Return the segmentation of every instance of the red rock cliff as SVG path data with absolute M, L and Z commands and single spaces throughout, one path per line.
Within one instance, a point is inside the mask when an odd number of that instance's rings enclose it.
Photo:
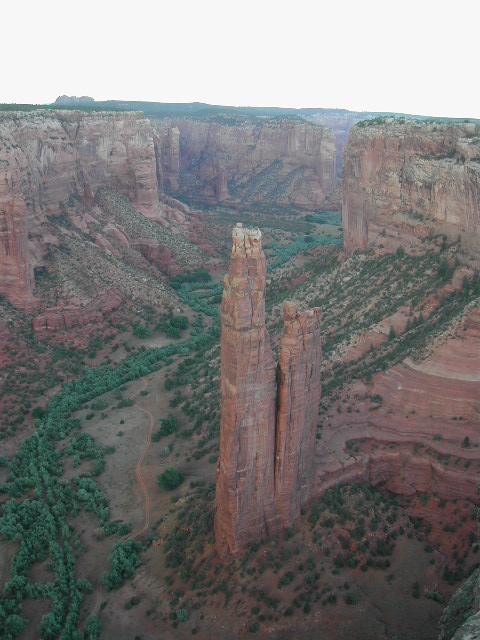
M 278 368 L 278 407 L 275 406 L 276 386 L 275 371 L 268 334 L 265 327 L 265 297 L 266 261 L 261 246 L 261 232 L 257 229 L 246 229 L 238 224 L 233 231 L 233 246 L 229 273 L 225 278 L 221 315 L 221 389 L 222 395 L 220 444 L 215 511 L 215 548 L 220 557 L 240 551 L 246 546 L 293 524 L 302 506 L 310 499 L 315 476 L 314 469 L 315 434 L 320 394 L 321 343 L 320 338 L 319 309 L 298 314 L 294 303 L 285 303 L 285 328 L 282 336 L 280 360 Z
M 0 113 L 0 293 L 18 307 L 29 310 L 33 303 L 33 268 L 40 262 L 45 245 L 55 240 L 47 237 L 46 216 L 59 216 L 71 195 L 80 195 L 90 207 L 95 191 L 101 186 L 113 187 L 129 198 L 137 209 L 146 216 L 155 218 L 159 213 L 159 200 L 153 132 L 148 121 L 142 114 L 101 112 L 89 113 L 78 111 L 44 111 Z
M 3 212 L 0 208 L 0 295 L 4 295 L 14 305 L 24 311 L 30 311 L 34 306 L 33 293 L 33 275 L 28 262 L 28 243 L 27 214 L 24 200 L 17 198 L 11 198 L 3 205 Z
M 321 362 L 320 309 L 316 308 L 300 313 L 293 302 L 284 302 L 284 322 L 277 376 L 278 380 L 275 475 L 275 488 L 276 502 L 282 527 L 289 527 L 300 514 L 301 507 L 308 503 L 311 497 L 315 479 L 314 464 L 318 410 L 321 394 L 320 374 Z
M 454 237 L 461 235 L 471 250 L 478 251 L 480 239 L 480 126 L 468 123 L 452 125 L 411 121 L 400 124 L 398 120 L 386 119 L 381 123 L 352 127 L 343 157 L 342 208 L 345 248 L 350 251 L 365 247 L 385 231 L 391 234 L 405 233 L 412 238 L 430 233 L 446 233 Z
M 231 124 L 185 118 L 166 120 L 156 124 L 161 150 L 163 174 L 169 178 L 167 183 L 173 194 L 214 203 L 223 202 L 261 202 L 315 208 L 322 205 L 327 196 L 337 187 L 335 145 L 333 134 L 330 130 L 298 119 L 268 119 L 260 123 L 240 118 Z M 179 131 L 179 141 L 172 139 L 171 131 Z

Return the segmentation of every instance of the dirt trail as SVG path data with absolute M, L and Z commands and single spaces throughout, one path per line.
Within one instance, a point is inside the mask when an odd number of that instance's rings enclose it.
M 136 466 L 135 470 L 137 482 L 141 489 L 145 500 L 145 517 L 143 526 L 139 529 L 122 538 L 122 540 L 134 539 L 148 530 L 150 522 L 150 499 L 146 485 L 141 471 L 142 465 L 150 447 L 154 421 L 152 413 L 144 407 L 138 406 L 138 410 L 145 414 L 149 419 L 149 423 L 145 446 Z M 100 583 L 95 590 L 96 595 L 95 604 L 90 615 L 97 615 L 100 608 L 102 596 L 106 594 Z M 145 390 L 147 386 L 147 380 L 143 379 L 143 387 L 131 397 L 134 398 L 140 395 L 141 391 Z
M 150 519 L 150 499 L 146 485 L 141 472 L 141 467 L 150 447 L 153 428 L 153 417 L 150 411 L 142 407 L 137 407 L 140 411 L 149 417 L 149 425 L 146 444 L 141 456 L 136 465 L 136 475 L 137 481 L 144 495 L 145 501 L 145 518 L 143 527 L 130 535 L 131 538 L 135 538 L 148 530 Z

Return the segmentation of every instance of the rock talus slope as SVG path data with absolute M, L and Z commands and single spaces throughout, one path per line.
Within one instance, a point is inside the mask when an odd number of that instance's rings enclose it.
M 402 123 L 392 118 L 382 122 L 352 127 L 343 159 L 342 198 L 342 212 L 345 248 L 350 251 L 364 248 L 386 233 L 398 235 L 402 233 L 413 239 L 433 233 L 445 233 L 453 237 L 462 236 L 466 246 L 475 252 L 480 251 L 480 127 L 474 123 L 449 124 L 409 121 Z
M 315 476 L 314 465 L 315 437 L 320 391 L 321 345 L 320 336 L 319 309 L 299 313 L 295 304 L 286 302 L 284 306 L 285 325 L 281 341 L 281 353 L 276 375 L 268 334 L 265 327 L 265 301 L 266 261 L 261 245 L 261 232 L 257 229 L 247 229 L 238 224 L 233 231 L 233 246 L 229 272 L 225 279 L 221 313 L 221 410 L 220 457 L 217 468 L 217 484 L 215 510 L 215 549 L 220 556 L 238 552 L 248 545 L 291 525 L 299 514 L 301 506 L 309 502 Z

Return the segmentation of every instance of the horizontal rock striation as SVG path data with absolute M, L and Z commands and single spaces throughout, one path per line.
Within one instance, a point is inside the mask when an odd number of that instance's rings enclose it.
M 33 319 L 33 329 L 37 336 L 41 338 L 46 336 L 51 332 L 61 330 L 74 328 L 99 323 L 110 313 L 121 305 L 123 298 L 116 290 L 111 290 L 101 294 L 84 305 L 70 305 L 66 306 L 49 308 L 44 311 Z
M 355 400 L 355 411 L 338 412 L 334 406 L 324 420 L 321 440 L 317 444 L 315 467 L 315 498 L 331 487 L 344 482 L 363 482 L 384 487 L 395 494 L 403 495 L 424 494 L 455 500 L 463 497 L 478 504 L 478 464 L 480 460 L 480 360 L 478 356 L 478 343 L 480 335 L 480 309 L 477 304 L 471 308 L 448 338 L 437 343 L 427 358 L 417 362 L 407 359 L 401 364 L 374 375 L 369 386 L 357 380 L 348 392 Z
M 139 113 L 86 113 L 79 111 L 34 111 L 29 113 L 9 112 L 0 114 L 0 293 L 16 306 L 30 311 L 33 305 L 33 269 L 42 259 L 47 244 L 56 241 L 48 234 L 47 216 L 61 217 L 72 194 L 81 197 L 88 206 L 92 206 L 95 191 L 101 186 L 111 186 L 130 199 L 138 211 L 151 218 L 158 216 L 159 201 L 153 133 L 147 119 Z
M 478 252 L 480 247 L 480 126 L 471 123 L 457 124 L 446 124 L 412 121 L 403 122 L 387 118 L 381 123 L 352 127 L 343 158 L 342 198 L 342 212 L 345 248 L 349 251 L 364 248 L 386 233 L 413 239 L 432 233 L 445 233 L 455 238 L 460 235 L 469 249 Z
M 165 184 L 173 194 L 211 203 L 253 203 L 276 204 L 312 208 L 321 207 L 337 185 L 335 143 L 331 130 L 297 119 L 275 118 L 259 123 L 240 118 L 231 123 L 198 120 L 191 118 L 178 118 L 157 123 L 157 135 Z
M 282 338 L 280 360 L 276 378 L 269 337 L 265 327 L 265 299 L 266 261 L 261 246 L 261 234 L 259 230 L 246 229 L 238 224 L 233 231 L 233 246 L 229 272 L 225 279 L 221 313 L 221 390 L 222 394 L 220 443 L 215 510 L 215 549 L 220 556 L 238 552 L 248 545 L 291 525 L 298 515 L 301 507 L 310 499 L 314 476 L 314 448 L 320 390 L 321 351 L 319 309 L 298 314 L 294 303 L 285 303 L 285 326 Z

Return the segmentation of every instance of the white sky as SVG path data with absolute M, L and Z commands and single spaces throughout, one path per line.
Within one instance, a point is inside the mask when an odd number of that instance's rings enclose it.
M 369 0 L 346 1 L 264 0 L 176 0 L 166 1 L 58 0 L 4 0 L 1 10 L 1 50 L 0 102 L 53 102 L 58 95 L 88 95 L 98 100 L 113 99 L 183 102 L 197 101 L 218 104 L 260 106 L 333 107 L 357 110 L 392 111 L 431 115 L 480 118 L 479 37 L 480 0 L 400 0 L 396 2 Z

